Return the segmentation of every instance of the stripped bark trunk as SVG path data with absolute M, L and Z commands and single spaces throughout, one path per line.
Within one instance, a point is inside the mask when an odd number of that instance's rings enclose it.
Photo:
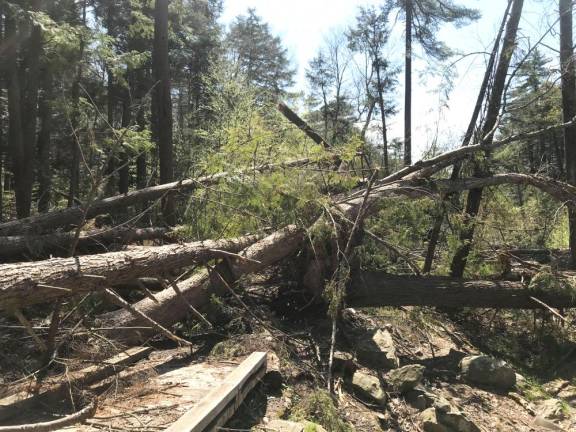
M 470 307 L 479 308 L 528 309 L 541 309 L 542 305 L 530 297 L 533 297 L 552 307 L 561 308 L 576 307 L 576 298 L 568 294 L 553 292 L 548 293 L 530 290 L 523 284 L 519 282 L 501 281 L 469 281 L 445 277 L 433 277 L 391 276 L 382 272 L 362 272 L 354 276 L 346 301 L 347 305 L 351 307 L 408 306 Z
M 43 261 L 0 265 L 0 309 L 9 310 L 25 306 L 51 301 L 57 298 L 83 292 L 101 290 L 115 284 L 121 284 L 140 277 L 164 275 L 171 271 L 223 256 L 222 251 L 236 253 L 257 241 L 259 236 L 251 235 L 233 239 L 211 240 L 150 248 L 146 247 L 137 247 L 125 252 L 116 252 L 68 258 L 56 258 Z

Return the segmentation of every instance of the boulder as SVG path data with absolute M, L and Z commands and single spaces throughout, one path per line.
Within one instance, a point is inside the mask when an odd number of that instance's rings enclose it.
M 504 361 L 496 359 L 489 356 L 482 355 L 478 356 L 468 356 L 461 360 L 460 367 L 463 378 L 470 383 L 487 386 L 504 391 L 511 389 L 516 385 L 516 374 L 514 370 L 507 365 Z
M 421 383 L 425 369 L 425 367 L 417 364 L 409 365 L 391 371 L 385 376 L 385 380 L 393 391 L 401 393 L 405 393 L 417 387 Z
M 369 399 L 381 405 L 385 404 L 387 400 L 387 396 L 386 393 L 382 387 L 378 378 L 356 370 L 352 378 L 352 389 L 359 395 Z
M 379 329 L 359 336 L 356 342 L 356 350 L 358 361 L 368 366 L 380 369 L 393 369 L 399 367 L 399 360 L 396 354 L 396 348 L 392 337 L 389 331 Z

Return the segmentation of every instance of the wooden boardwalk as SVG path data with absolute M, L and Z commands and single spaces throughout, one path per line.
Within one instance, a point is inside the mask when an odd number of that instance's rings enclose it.
M 236 361 L 198 361 L 188 362 L 176 354 L 171 355 L 161 352 L 152 352 L 149 359 L 143 359 L 108 378 L 83 388 L 85 394 L 98 394 L 98 407 L 95 415 L 80 423 L 58 429 L 60 431 L 73 432 L 120 431 L 157 432 L 166 430 L 172 432 L 198 432 L 211 431 L 224 424 L 233 415 L 248 393 L 259 381 L 266 371 L 266 353 L 254 353 L 247 358 Z M 43 416 L 47 412 L 56 412 L 53 407 L 46 406 L 45 398 L 40 405 L 10 420 L 12 424 L 44 422 L 56 418 Z

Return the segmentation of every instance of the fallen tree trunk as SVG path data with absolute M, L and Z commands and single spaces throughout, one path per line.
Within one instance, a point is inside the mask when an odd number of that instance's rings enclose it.
M 296 252 L 302 243 L 303 230 L 292 227 L 277 232 L 247 249 L 241 253 L 249 259 L 256 259 L 261 262 L 231 260 L 231 272 L 233 280 L 242 275 L 260 270 Z M 513 175 L 509 176 L 503 175 L 496 180 L 484 179 L 467 179 L 455 181 L 439 181 L 440 186 L 417 179 L 413 180 L 403 180 L 376 188 L 369 194 L 364 216 L 369 215 L 374 208 L 373 204 L 383 197 L 394 195 L 407 195 L 417 197 L 429 196 L 433 194 L 444 193 L 451 188 L 459 188 L 476 187 L 478 181 L 500 183 L 528 178 L 531 184 L 549 187 L 549 183 L 538 179 L 532 181 L 533 176 Z M 175 291 L 170 288 L 154 295 L 159 302 L 146 298 L 135 304 L 136 308 L 166 328 L 185 317 L 189 310 L 187 304 L 181 300 Z M 212 295 L 221 295 L 224 291 L 221 281 L 211 280 L 207 271 L 202 271 L 179 285 L 188 303 L 197 308 L 206 305 Z M 521 286 L 512 282 L 487 282 L 494 289 L 484 292 L 498 299 L 496 286 L 511 287 L 514 291 L 507 290 L 504 295 L 506 301 L 500 302 L 481 295 L 476 307 L 540 307 L 526 295 Z M 122 309 L 105 315 L 100 318 L 109 327 L 121 326 L 136 327 L 146 325 Z M 354 219 L 362 205 L 363 197 L 341 200 L 333 209 L 350 219 Z M 312 292 L 318 294 L 322 288 L 323 272 L 323 262 L 313 263 L 306 273 L 316 275 L 308 285 Z M 114 335 L 125 341 L 135 342 L 144 340 L 155 332 L 151 329 L 137 333 L 133 331 L 121 332 L 114 331 Z M 441 293 L 443 297 L 449 297 L 463 286 L 467 287 L 466 283 L 446 283 L 450 291 L 436 291 L 435 296 L 425 297 L 422 304 L 432 303 Z M 572 300 L 552 298 L 552 306 L 561 303 L 567 305 L 572 304 Z M 369 302 L 372 293 L 364 298 L 356 296 L 355 305 Z M 414 298 L 398 300 L 402 302 L 411 301 L 418 305 L 418 292 Z M 565 192 L 563 183 L 557 191 L 571 195 L 573 191 Z M 448 298 L 435 301 L 451 304 L 452 300 Z M 521 299 L 515 304 L 516 297 Z M 429 279 L 413 279 L 416 281 Z
M 309 138 L 313 140 L 316 144 L 321 145 L 326 149 L 331 149 L 332 145 L 329 143 L 318 133 L 285 104 L 280 101 L 277 105 L 278 111 L 283 114 L 285 118 L 296 126 L 306 134 Z
M 383 272 L 363 272 L 354 276 L 346 301 L 347 305 L 351 307 L 408 306 L 472 307 L 477 308 L 526 309 L 539 309 L 544 307 L 530 297 L 533 297 L 552 307 L 559 308 L 569 308 L 576 307 L 576 296 L 568 294 L 538 292 L 527 289 L 525 285 L 519 282 L 503 281 L 469 281 L 445 277 L 426 277 L 392 276 Z
M 13 259 L 25 255 L 31 258 L 36 258 L 52 254 L 58 256 L 62 254 L 68 255 L 75 236 L 75 232 L 63 232 L 59 233 L 36 236 L 12 236 L 0 237 L 0 259 Z M 77 251 L 82 252 L 106 252 L 111 245 L 121 245 L 136 241 L 163 239 L 168 239 L 167 235 L 171 230 L 167 228 L 141 228 L 120 227 L 80 233 Z
M 173 270 L 221 257 L 227 252 L 237 253 L 260 239 L 256 234 L 233 239 L 213 240 L 155 247 L 137 247 L 125 252 L 115 252 L 69 258 L 57 258 L 36 262 L 0 265 L 0 309 L 7 310 L 49 301 L 59 297 L 95 290 L 101 290 L 110 286 L 131 281 L 140 277 L 159 276 Z
M 208 186 L 230 177 L 256 171 L 261 172 L 279 169 L 305 166 L 313 161 L 308 158 L 275 164 L 265 164 L 236 172 L 223 172 L 194 179 L 187 179 L 133 191 L 127 194 L 101 199 L 90 204 L 87 210 L 82 207 L 73 207 L 7 222 L 0 224 L 0 236 L 11 236 L 27 234 L 39 234 L 62 227 L 76 226 L 84 219 L 84 211 L 86 211 L 86 219 L 90 219 L 102 214 L 108 213 L 114 210 L 128 207 L 143 202 L 157 200 L 169 193 L 177 192 L 189 192 L 203 186 Z
M 418 178 L 399 180 L 389 183 L 380 181 L 373 187 L 368 201 L 372 204 L 385 197 L 400 196 L 408 196 L 413 198 L 440 197 L 450 193 L 472 189 L 509 184 L 525 185 L 535 187 L 571 207 L 576 207 L 576 186 L 552 179 L 540 176 L 516 173 L 506 173 L 480 178 L 465 178 L 456 180 L 446 179 L 431 180 Z M 340 198 L 337 203 L 342 209 L 351 206 L 358 206 L 361 201 L 365 189 L 358 189 L 344 198 Z
M 156 302 L 149 298 L 143 299 L 132 306 L 166 328 L 185 318 L 190 311 L 188 303 L 197 309 L 201 309 L 208 304 L 213 295 L 219 296 L 226 293 L 227 289 L 223 282 L 217 277 L 212 277 L 207 270 L 203 270 L 186 280 L 177 284 L 185 300 L 171 287 L 155 294 Z M 231 281 L 236 280 L 242 275 L 259 271 L 289 256 L 298 250 L 305 237 L 305 231 L 295 226 L 290 226 L 276 232 L 244 249 L 239 255 L 245 258 L 228 259 L 228 263 L 221 264 L 215 268 L 221 276 Z M 140 327 L 149 325 L 146 321 L 137 317 L 122 308 L 121 310 L 100 315 L 99 318 L 104 327 Z M 120 329 L 114 331 L 108 336 L 127 343 L 142 342 L 157 332 L 153 329 Z

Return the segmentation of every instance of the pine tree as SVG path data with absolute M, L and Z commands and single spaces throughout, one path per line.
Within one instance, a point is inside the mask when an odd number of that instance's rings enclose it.
M 388 10 L 397 9 L 403 12 L 405 23 L 405 83 L 404 124 L 404 164 L 407 166 L 411 164 L 412 143 L 412 119 L 411 115 L 412 105 L 412 68 L 413 46 L 414 41 L 420 45 L 426 55 L 436 60 L 446 60 L 452 53 L 448 46 L 436 37 L 442 24 L 449 23 L 459 26 L 467 24 L 471 21 L 476 20 L 481 16 L 477 10 L 458 5 L 452 0 L 389 0 L 387 6 Z
M 232 25 L 225 41 L 229 58 L 235 66 L 238 79 L 242 77 L 248 83 L 275 95 L 283 94 L 292 84 L 295 72 L 291 67 L 287 51 L 282 45 L 280 38 L 272 35 L 267 23 L 263 22 L 261 18 L 257 16 L 254 9 L 249 9 L 247 15 L 238 16 Z

